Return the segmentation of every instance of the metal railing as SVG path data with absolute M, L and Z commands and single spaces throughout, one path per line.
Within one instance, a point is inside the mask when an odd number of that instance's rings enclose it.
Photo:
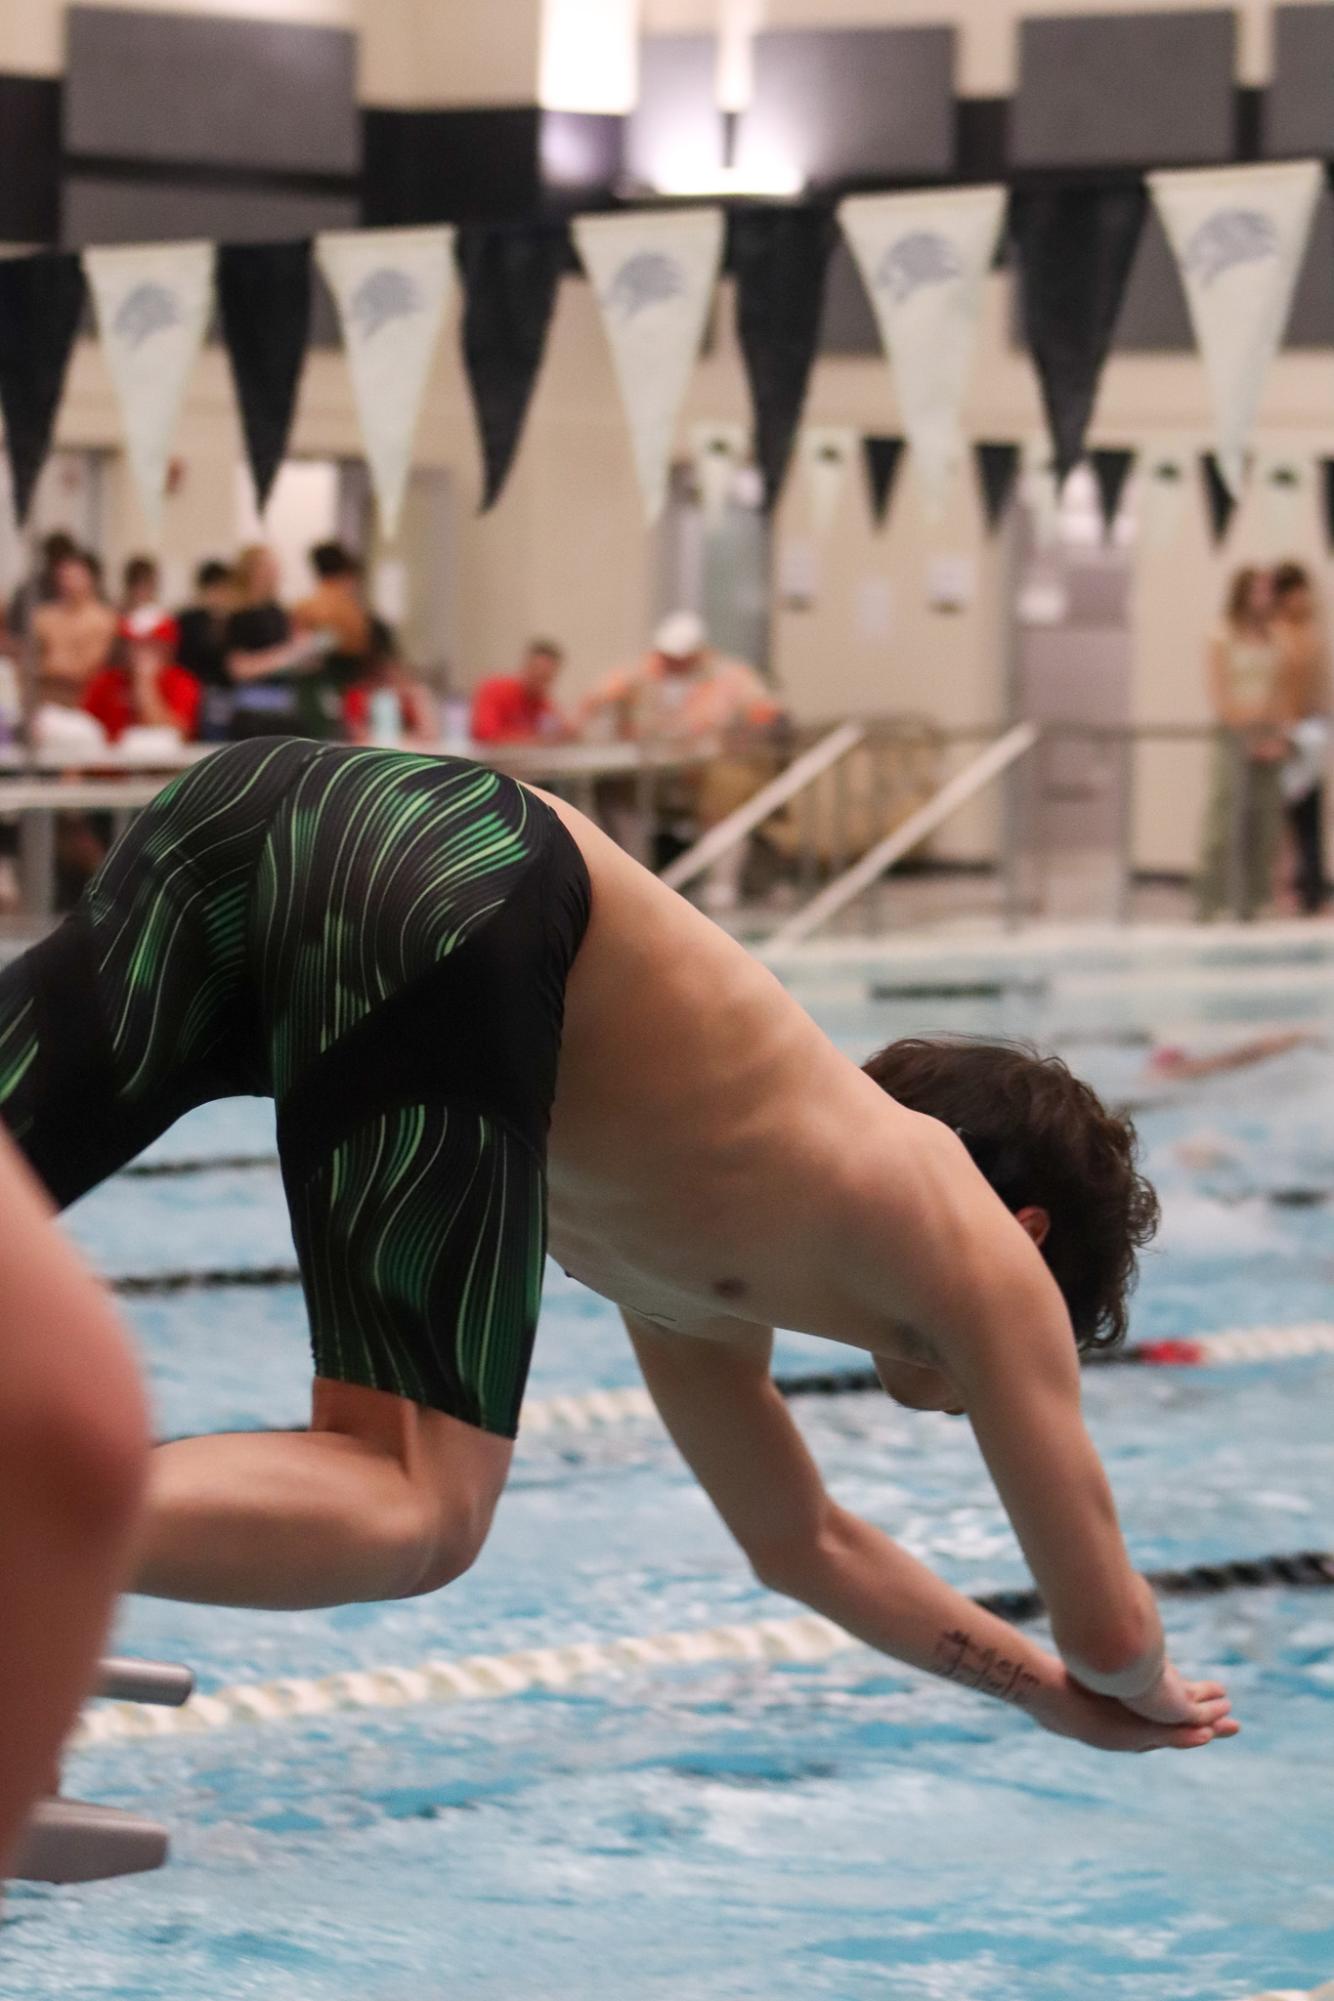
M 820 893 L 772 934 L 769 942 L 777 948 L 801 943 L 855 901 L 862 893 L 948 821 L 963 806 L 1029 754 L 1039 741 L 1039 730 L 1032 722 L 1015 725 L 939 790 L 935 796 L 830 883 Z

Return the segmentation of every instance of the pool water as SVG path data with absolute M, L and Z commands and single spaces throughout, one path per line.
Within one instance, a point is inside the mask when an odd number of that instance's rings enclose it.
M 647 1670 L 499 1700 L 319 1717 L 84 1751 L 71 1764 L 70 1790 L 162 1815 L 175 1829 L 173 1864 L 158 1876 L 75 1890 L 13 1889 L 0 1939 L 0 1995 L 35 2000 L 373 2001 L 785 1997 L 919 2001 L 1228 2001 L 1271 1987 L 1308 1988 L 1334 1974 L 1333 1594 L 1252 1590 L 1168 1607 L 1174 1651 L 1189 1668 L 1223 1672 L 1246 1730 L 1238 1741 L 1186 1757 L 1110 1758 L 1039 1733 L 1022 1718 L 858 1649 L 819 1664 Z M 1133 1099 L 1166 1219 L 1136 1300 L 1135 1338 L 1334 1317 L 1334 1101 L 1334 958 L 1322 948 L 1217 947 L 919 961 L 841 953 L 782 967 L 790 986 L 850 1054 L 924 1028 L 1027 1035 L 1058 1047 L 1111 1098 Z M 190 1661 L 204 1687 L 782 1616 L 792 1609 L 758 1588 L 659 1429 L 645 1423 L 525 1439 L 490 1545 L 473 1574 L 428 1601 L 291 1617 L 130 1602 L 117 1638 L 124 1651 Z M 1087 1407 L 1139 1563 L 1182 1564 L 1334 1543 L 1334 1358 L 1204 1371 L 1104 1370 L 1087 1378 Z M 801 1403 L 797 1416 L 836 1493 L 970 1592 L 1023 1581 L 1023 1566 L 966 1427 L 863 1397 Z M 308 1372 L 299 1294 L 275 1287 L 132 1301 L 162 1433 L 302 1421 Z M 290 1261 L 277 1170 L 217 1170 L 178 1178 L 117 1181 L 72 1212 L 69 1229 L 102 1269 L 115 1273 Z M 534 1396 L 634 1382 L 634 1365 L 611 1309 L 553 1269 L 533 1369 Z M 1306 1026 L 1332 1042 L 1190 1086 L 1146 1078 L 1145 1035 L 1208 1049 L 1263 1026 Z M 167 1136 L 160 1155 L 234 1157 L 272 1146 L 269 1108 L 249 1102 L 208 1108 Z M 785 1336 L 785 1365 L 839 1367 L 856 1358 Z M 931 997 L 871 999 L 873 985 L 931 982 Z M 948 998 L 951 982 L 997 991 Z

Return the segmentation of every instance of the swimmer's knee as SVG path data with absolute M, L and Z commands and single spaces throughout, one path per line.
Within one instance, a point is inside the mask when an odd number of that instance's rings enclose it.
M 460 1506 L 456 1501 L 445 1508 L 427 1509 L 415 1547 L 413 1581 L 402 1595 L 406 1597 L 428 1596 L 455 1582 L 470 1570 L 480 1555 L 489 1534 L 493 1511 L 492 1506 L 477 1502 Z

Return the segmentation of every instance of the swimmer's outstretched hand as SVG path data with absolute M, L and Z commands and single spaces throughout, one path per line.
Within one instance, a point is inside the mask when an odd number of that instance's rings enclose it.
M 1212 1682 L 1184 1682 L 1170 1666 L 1157 1687 L 1134 1708 L 1117 1700 L 1090 1692 L 1066 1672 L 1030 1697 L 1029 1711 L 1042 1728 L 1107 1751 L 1135 1753 L 1166 1748 L 1191 1749 L 1238 1734 L 1241 1726 L 1231 1717 L 1230 1704 L 1222 1685 Z M 1159 1715 L 1144 1714 L 1145 1707 L 1158 1709 Z

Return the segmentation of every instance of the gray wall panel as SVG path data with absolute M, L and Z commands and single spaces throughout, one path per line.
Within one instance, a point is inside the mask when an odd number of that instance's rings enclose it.
M 1315 6 L 1277 6 L 1274 11 L 1274 58 L 1272 82 L 1265 96 L 1261 148 L 1269 158 L 1309 154 L 1325 157 L 1334 147 L 1334 5 Z
M 716 174 L 723 164 L 723 120 L 716 98 L 717 47 L 712 36 L 675 35 L 647 37 L 642 43 L 639 103 L 628 119 L 625 132 L 625 170 L 631 183 L 652 188 L 674 186 L 683 170 L 704 177 Z
M 1016 167 L 1206 163 L 1234 157 L 1236 20 L 1231 10 L 1207 10 L 1025 19 L 1020 25 L 1020 79 L 1011 122 L 1011 160 Z
M 955 166 L 956 120 L 954 83 L 955 30 L 947 25 L 891 29 L 789 30 L 761 33 L 756 39 L 754 99 L 740 123 L 738 163 L 743 170 L 763 170 L 770 161 L 790 162 L 808 182 L 818 185 L 896 175 L 936 176 L 950 173 Z
M 357 38 L 344 31 L 251 19 L 73 6 L 69 11 L 63 138 L 68 152 L 107 158 L 236 166 L 259 170 L 353 174 L 361 167 L 361 127 L 356 95 Z
M 304 237 L 325 229 L 356 228 L 360 220 L 359 202 L 350 197 L 278 193 L 188 183 L 182 179 L 160 184 L 74 174 L 64 184 L 63 242 L 70 248 L 92 245 L 205 238 L 217 241 L 250 242 Z

